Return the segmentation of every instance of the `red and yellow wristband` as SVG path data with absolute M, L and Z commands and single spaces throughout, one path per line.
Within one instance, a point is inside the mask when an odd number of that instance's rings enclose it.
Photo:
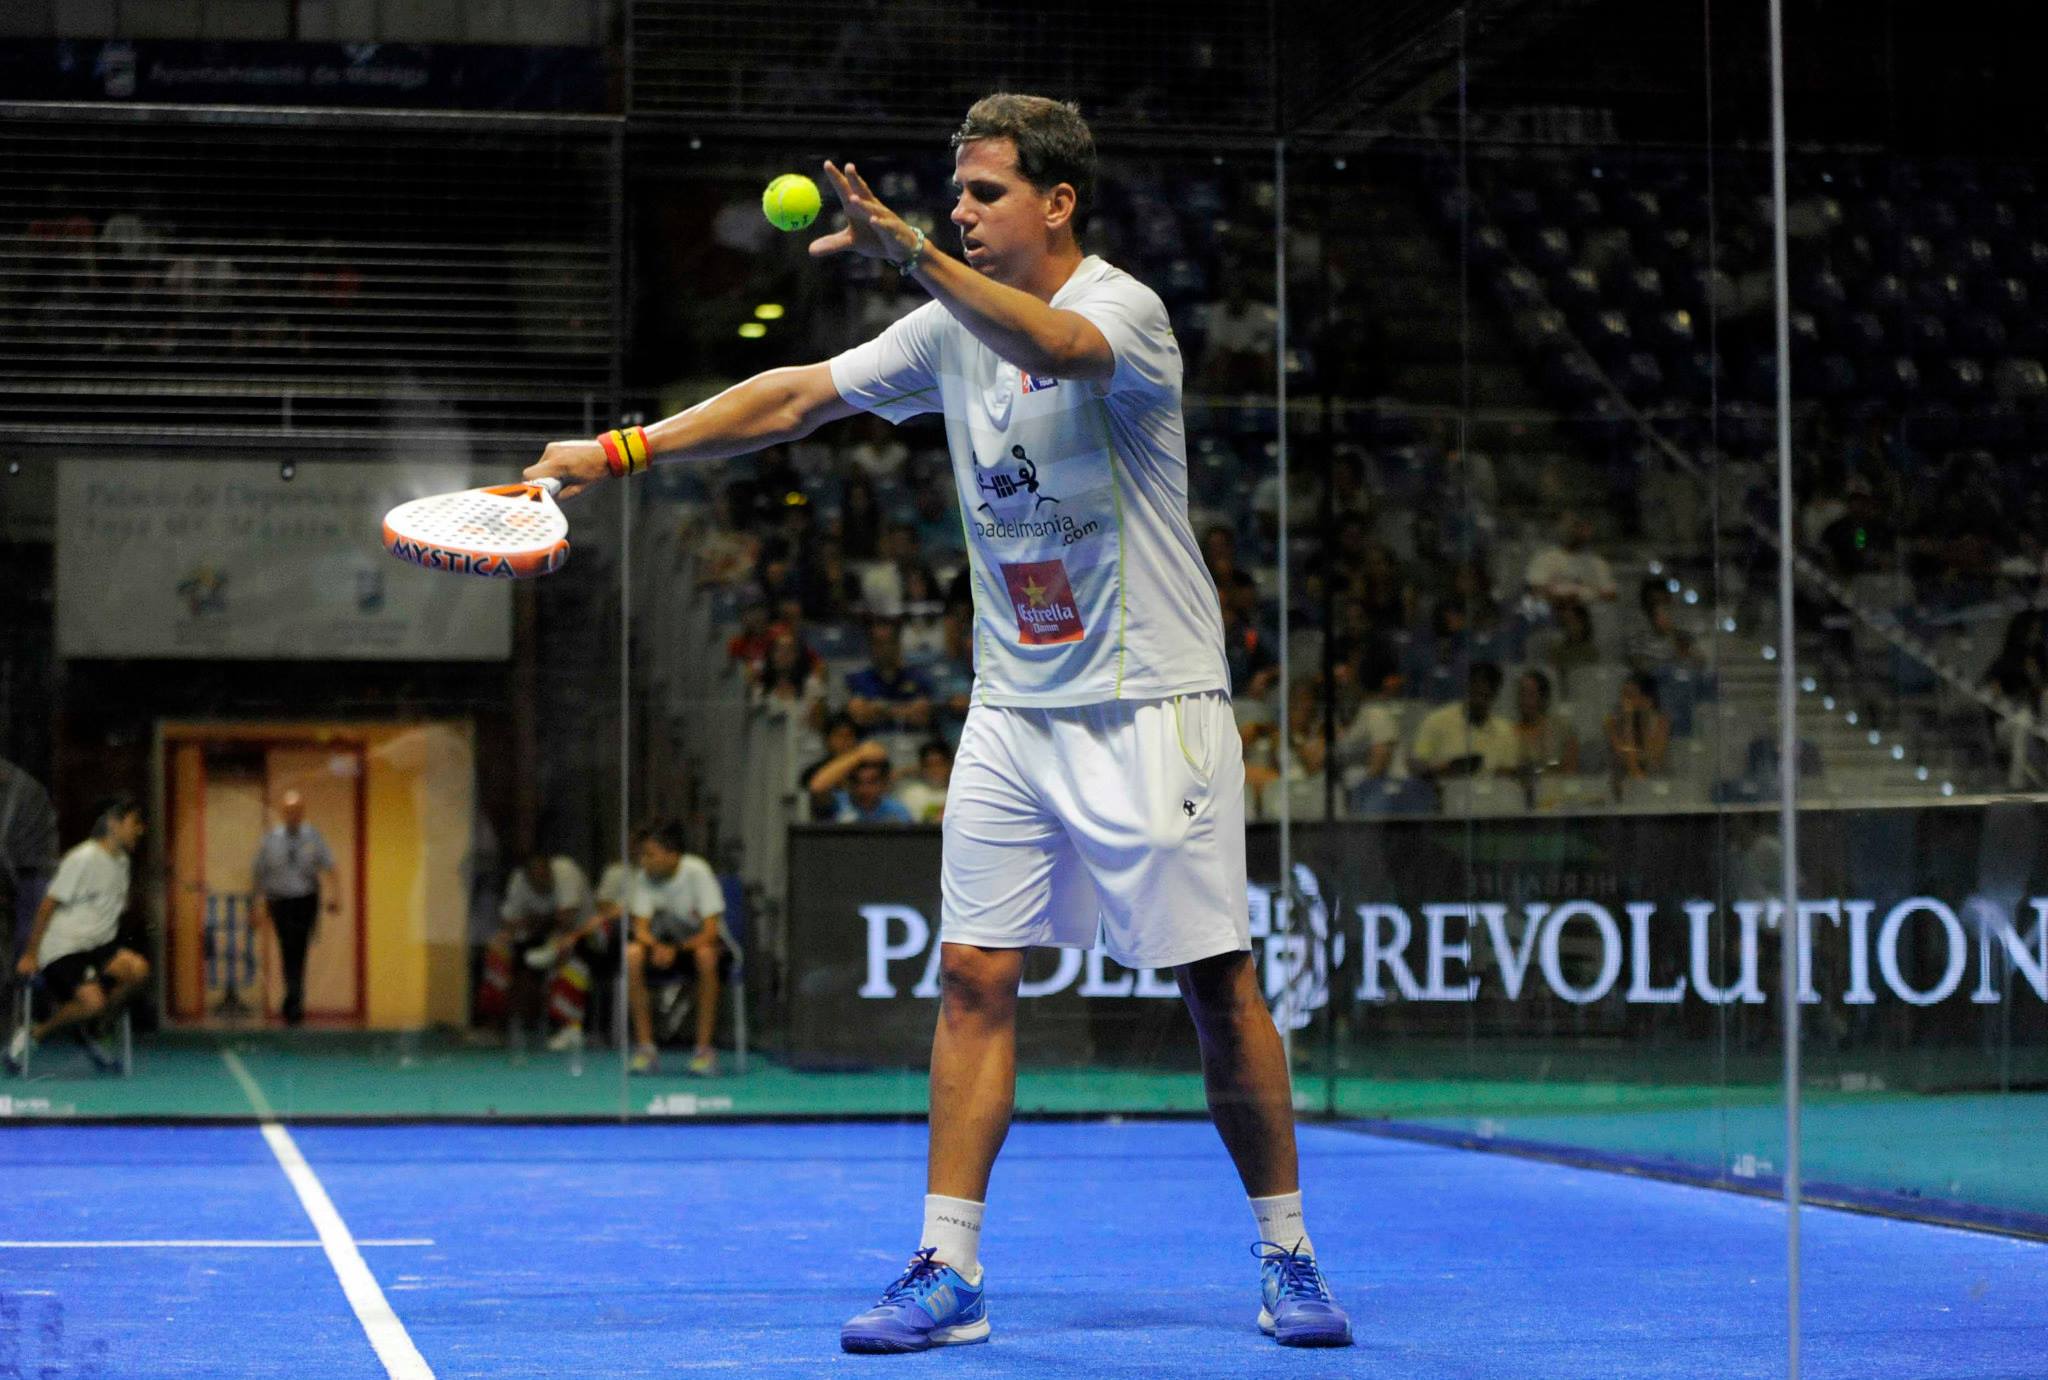
M 652 451 L 643 428 L 638 425 L 628 428 L 611 430 L 600 435 L 597 440 L 605 455 L 609 472 L 612 477 L 624 477 L 639 473 L 648 468 Z

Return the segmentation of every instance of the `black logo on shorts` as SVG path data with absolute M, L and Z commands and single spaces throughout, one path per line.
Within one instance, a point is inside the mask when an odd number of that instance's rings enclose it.
M 1196 805 L 1192 800 L 1184 799 L 1182 803 L 1182 808 L 1185 815 L 1192 818 L 1196 813 Z

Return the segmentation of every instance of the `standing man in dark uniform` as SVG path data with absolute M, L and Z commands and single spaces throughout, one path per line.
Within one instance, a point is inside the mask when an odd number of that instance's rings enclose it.
M 280 801 L 281 822 L 266 833 L 252 866 L 253 887 L 257 895 L 256 923 L 274 927 L 284 967 L 285 987 L 282 1014 L 288 1026 L 298 1026 L 303 1018 L 305 961 L 319 911 L 323 875 L 328 885 L 327 911 L 338 914 L 340 907 L 334 860 L 326 842 L 317 829 L 305 822 L 304 800 L 296 790 L 285 792 Z

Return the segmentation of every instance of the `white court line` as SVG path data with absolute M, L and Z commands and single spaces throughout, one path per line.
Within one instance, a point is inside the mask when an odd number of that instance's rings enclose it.
M 260 1129 L 315 1228 L 328 1259 L 359 1322 L 391 1380 L 435 1380 L 434 1374 L 391 1308 L 327 1192 L 285 1128 L 275 1120 L 275 1111 L 234 1050 L 222 1049 L 222 1058 L 262 1120 Z
M 317 1239 L 292 1240 L 244 1239 L 181 1239 L 139 1240 L 0 1240 L 0 1250 L 63 1249 L 262 1249 L 321 1248 L 325 1244 Z M 428 1247 L 435 1244 L 431 1238 L 392 1238 L 388 1239 L 360 1239 L 355 1244 L 360 1247 Z

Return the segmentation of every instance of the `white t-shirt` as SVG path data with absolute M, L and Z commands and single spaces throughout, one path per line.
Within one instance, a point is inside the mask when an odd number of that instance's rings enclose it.
M 589 889 L 586 875 L 574 861 L 564 856 L 555 856 L 550 861 L 553 888 L 546 894 L 535 889 L 523 866 L 514 870 L 509 879 L 500 912 L 501 918 L 509 922 L 552 921 L 559 912 L 568 910 L 580 917 L 586 910 L 589 899 Z
M 724 914 L 724 896 L 715 875 L 704 860 L 694 855 L 684 854 L 673 874 L 663 880 L 636 869 L 630 908 L 631 916 L 649 918 L 656 939 L 673 944 L 695 935 L 706 918 Z
M 606 866 L 595 892 L 595 900 L 600 905 L 617 905 L 623 908 L 628 900 L 643 883 L 645 875 L 639 867 L 614 860 Z
M 112 942 L 117 936 L 120 917 L 128 902 L 131 871 L 130 858 L 124 853 L 113 853 L 94 841 L 87 841 L 66 852 L 45 896 L 57 902 L 36 954 L 39 967 L 70 954 L 87 951 Z
M 1115 358 L 1114 376 L 1102 383 L 1026 376 L 973 337 L 941 304 L 932 301 L 830 364 L 835 385 L 847 403 L 895 421 L 942 411 L 966 525 L 975 612 L 976 702 L 994 705 L 1067 706 L 1229 689 L 1216 594 L 1189 522 L 1181 356 L 1163 305 L 1155 292 L 1091 255 L 1056 293 L 1050 305 L 1083 315 L 1106 336 Z
M 1464 757 L 1480 756 L 1485 772 L 1512 771 L 1520 762 L 1520 748 L 1512 725 L 1504 717 L 1490 714 L 1484 724 L 1475 728 L 1469 721 L 1466 704 L 1461 701 L 1440 706 L 1421 721 L 1411 755 L 1412 761 L 1435 770 Z
M 909 779 L 897 788 L 895 796 L 909 813 L 913 823 L 931 823 L 941 819 L 948 793 L 947 788 L 932 786 L 920 776 Z
M 1614 597 L 1616 586 L 1609 563 L 1589 549 L 1573 553 L 1558 545 L 1538 552 L 1531 560 L 1526 570 L 1525 581 L 1530 588 L 1540 593 L 1556 588 L 1587 602 Z

